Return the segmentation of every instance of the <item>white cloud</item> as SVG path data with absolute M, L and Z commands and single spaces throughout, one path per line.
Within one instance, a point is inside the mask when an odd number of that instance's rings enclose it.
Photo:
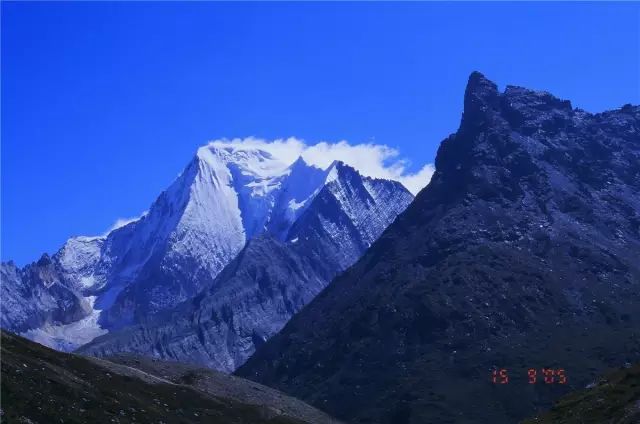
M 128 218 L 118 218 L 114 223 L 102 236 L 105 236 L 109 234 L 109 233 L 130 223 L 138 220 L 148 213 L 146 212 L 148 211 L 143 212 L 140 216 Z
M 308 163 L 324 169 L 330 165 L 334 160 L 339 160 L 354 167 L 363 175 L 399 181 L 410 191 L 415 194 L 428 184 L 435 169 L 433 164 L 427 164 L 415 173 L 409 172 L 407 169 L 410 164 L 409 160 L 400 156 L 400 152 L 396 149 L 385 145 L 369 143 L 351 144 L 346 141 L 340 141 L 335 143 L 321 142 L 311 145 L 297 138 L 278 139 L 271 141 L 252 137 L 242 139 L 222 140 L 212 140 L 211 144 L 222 147 L 226 146 L 259 148 L 270 153 L 275 157 L 288 164 L 293 163 L 300 155 Z
M 434 164 L 425 164 L 419 171 L 415 173 L 401 176 L 400 180 L 405 187 L 415 195 L 416 194 L 429 183 L 435 171 L 435 167 Z

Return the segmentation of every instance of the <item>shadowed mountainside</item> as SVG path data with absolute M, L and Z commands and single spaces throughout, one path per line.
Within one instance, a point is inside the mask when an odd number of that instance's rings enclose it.
M 430 183 L 355 265 L 337 278 L 243 365 L 236 373 L 293 394 L 343 419 L 360 423 L 513 423 L 550 406 L 552 401 L 569 390 L 583 387 L 605 368 L 640 360 L 640 335 L 637 330 L 640 305 L 640 106 L 629 106 L 593 115 L 547 93 L 510 86 L 503 92 L 478 72 L 469 77 L 460 129 L 441 143 L 436 160 L 436 171 Z M 566 385 L 527 384 L 527 368 L 564 368 L 570 380 Z M 497 368 L 509 369 L 511 384 L 493 385 L 490 372 Z

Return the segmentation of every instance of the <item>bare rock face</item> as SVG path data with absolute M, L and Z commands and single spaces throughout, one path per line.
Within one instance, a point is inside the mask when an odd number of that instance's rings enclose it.
M 586 386 L 603 368 L 640 360 L 640 335 L 637 331 L 640 301 L 640 107 L 627 105 L 619 109 L 591 115 L 547 93 L 509 86 L 503 93 L 480 73 L 473 73 L 468 80 L 460 129 L 441 143 L 436 160 L 436 171 L 430 183 L 352 268 L 339 276 L 276 335 L 260 348 L 236 373 L 296 395 L 344 420 L 365 423 L 511 423 L 530 415 L 572 387 Z M 564 368 L 570 379 L 567 385 L 527 384 L 528 368 Z M 512 381 L 507 385 L 493 385 L 490 374 L 495 368 L 508 369 Z
M 90 314 L 90 306 L 84 301 L 82 296 L 69 284 L 48 255 L 43 255 L 40 260 L 21 269 L 11 262 L 0 264 L 0 270 L 2 282 L 0 286 L 1 300 L 1 324 L 3 328 L 11 328 L 22 331 L 41 326 L 46 323 L 54 321 L 66 324 L 80 319 Z

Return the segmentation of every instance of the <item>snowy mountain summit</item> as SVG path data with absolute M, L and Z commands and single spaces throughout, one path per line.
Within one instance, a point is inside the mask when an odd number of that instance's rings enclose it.
M 213 143 L 200 148 L 181 174 L 155 201 L 143 216 L 103 236 L 70 238 L 51 258 L 45 254 L 40 260 L 20 269 L 10 262 L 2 264 L 2 327 L 58 349 L 72 350 L 106 333 L 145 321 L 157 313 L 173 308 L 214 284 L 219 273 L 234 259 L 250 240 L 260 236 L 272 238 L 279 242 L 306 246 L 304 250 L 335 256 L 338 265 L 324 273 L 331 275 L 354 262 L 362 253 L 411 201 L 413 197 L 400 183 L 364 177 L 351 167 L 337 161 L 325 170 L 309 165 L 301 157 L 292 164 L 284 163 L 265 151 L 258 148 L 222 146 Z M 317 240 L 310 233 L 325 235 Z

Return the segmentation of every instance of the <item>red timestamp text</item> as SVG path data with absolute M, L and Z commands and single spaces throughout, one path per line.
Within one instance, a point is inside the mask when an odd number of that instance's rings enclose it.
M 527 381 L 530 384 L 542 383 L 547 384 L 567 384 L 567 376 L 565 370 L 561 368 L 560 369 L 542 368 L 541 369 L 529 368 L 526 373 Z M 492 371 L 491 380 L 493 384 L 509 384 L 510 380 L 508 369 L 496 369 Z

